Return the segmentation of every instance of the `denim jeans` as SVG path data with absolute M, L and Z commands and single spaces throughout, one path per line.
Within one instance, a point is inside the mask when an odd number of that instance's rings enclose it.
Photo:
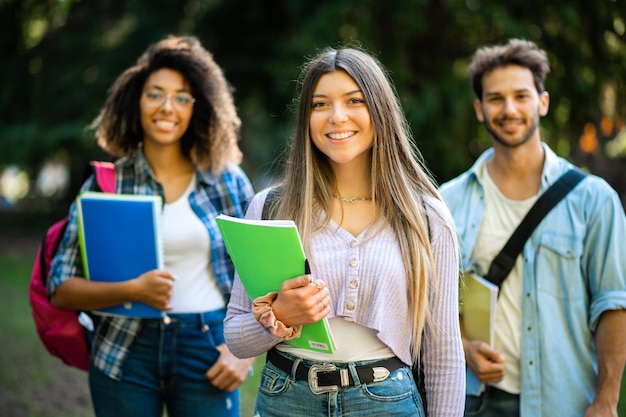
M 513 394 L 488 386 L 481 396 L 466 396 L 465 417 L 519 417 L 520 413 L 520 396 Z
M 267 362 L 262 372 L 254 417 L 328 417 L 332 416 L 353 417 L 376 416 L 395 417 L 425 417 L 424 410 L 410 367 L 404 366 L 393 372 L 384 381 L 367 384 L 357 382 L 355 386 L 344 387 L 335 392 L 318 394 L 312 392 L 307 381 L 295 379 L 295 369 L 289 374 L 274 366 L 271 362 Z M 355 381 L 359 381 L 355 366 L 366 365 L 375 361 L 363 361 L 346 364 L 334 363 L 339 368 L 347 368 Z M 280 354 L 306 366 L 319 363 L 301 359 L 280 351 Z
M 121 381 L 114 380 L 92 366 L 89 372 L 89 382 L 94 409 L 96 417 L 161 417 L 166 406 L 168 417 L 232 417 L 239 416 L 239 391 L 231 393 L 214 388 L 205 377 L 205 373 L 215 362 L 219 355 L 216 346 L 224 343 L 223 324 L 225 309 L 199 314 L 171 314 L 172 323 L 165 325 L 161 319 L 146 319 L 143 324 L 124 361 Z

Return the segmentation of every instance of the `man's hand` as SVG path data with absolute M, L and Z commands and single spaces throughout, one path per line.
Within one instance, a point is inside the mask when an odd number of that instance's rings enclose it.
M 234 356 L 229 350 L 225 343 L 216 347 L 221 354 L 214 365 L 204 374 L 211 384 L 217 388 L 225 391 L 232 392 L 238 388 L 245 380 L 249 374 L 249 371 L 254 362 L 255 358 L 240 359 Z
M 614 405 L 606 404 L 601 404 L 594 400 L 583 416 L 584 417 L 619 417 L 617 413 L 616 407 Z
M 618 417 L 617 410 L 624 367 L 626 362 L 626 351 L 624 347 L 626 343 L 626 310 L 607 310 L 600 316 L 596 329 L 595 336 L 598 372 L 595 395 L 591 404 L 585 413 L 583 417 Z
M 469 341 L 464 339 L 463 343 L 466 359 L 466 363 L 474 375 L 483 383 L 490 382 L 496 382 L 501 381 L 504 377 L 504 356 L 495 350 L 491 348 L 488 344 L 481 341 Z

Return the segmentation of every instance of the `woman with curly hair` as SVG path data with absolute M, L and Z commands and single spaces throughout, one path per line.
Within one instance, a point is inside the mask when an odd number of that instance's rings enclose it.
M 78 310 L 95 310 L 138 300 L 167 313 L 166 319 L 133 318 L 116 316 L 98 316 L 90 359 L 89 382 L 96 417 L 161 417 L 165 406 L 170 417 L 239 416 L 238 386 L 245 380 L 254 359 L 238 359 L 231 354 L 224 341 L 223 324 L 234 272 L 214 217 L 221 212 L 240 217 L 253 193 L 250 181 L 239 166 L 241 154 L 237 144 L 240 125 L 229 86 L 220 68 L 195 37 L 168 37 L 148 47 L 135 63 L 116 79 L 98 116 L 91 125 L 101 147 L 115 157 L 116 191 L 123 194 L 160 195 L 163 199 L 163 227 L 164 269 L 147 271 L 134 279 L 121 282 L 97 282 L 86 280 L 78 246 L 77 215 L 75 205 L 71 207 L 68 227 L 52 265 L 48 288 L 52 303 L 59 307 Z M 82 190 L 97 189 L 93 175 L 83 184 Z

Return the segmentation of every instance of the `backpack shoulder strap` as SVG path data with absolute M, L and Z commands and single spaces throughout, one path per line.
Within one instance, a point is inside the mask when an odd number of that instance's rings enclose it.
M 96 161 L 92 161 L 91 163 L 93 167 L 96 178 L 97 185 L 103 192 L 110 193 L 116 193 L 116 187 L 115 168 L 113 162 Z
M 582 180 L 586 177 L 586 173 L 577 168 L 572 168 L 565 173 L 545 192 L 540 196 L 513 233 L 501 251 L 494 259 L 485 278 L 497 285 L 500 286 L 512 269 L 518 255 L 522 250 L 525 243 L 536 227 L 554 206 L 562 199 Z
M 262 213 L 262 220 L 269 220 L 269 212 L 273 202 L 275 201 L 280 194 L 282 190 L 282 185 L 278 185 L 280 186 L 273 187 L 268 193 L 264 202 Z

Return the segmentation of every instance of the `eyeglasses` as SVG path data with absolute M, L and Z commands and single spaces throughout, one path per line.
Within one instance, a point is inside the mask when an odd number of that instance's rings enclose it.
M 185 110 L 190 108 L 193 104 L 195 102 L 195 98 L 188 93 L 183 92 L 175 93 L 165 93 L 161 91 L 157 90 L 152 90 L 144 92 L 144 96 L 148 104 L 154 107 L 162 106 L 168 99 L 172 98 L 173 106 L 181 110 Z

